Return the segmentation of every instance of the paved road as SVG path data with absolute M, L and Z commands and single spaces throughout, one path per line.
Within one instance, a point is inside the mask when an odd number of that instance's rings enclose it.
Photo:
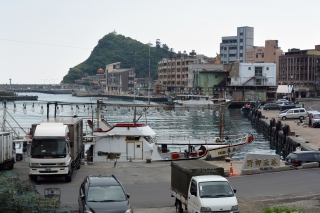
M 320 187 L 318 178 L 320 174 L 320 168 L 313 169 L 293 170 L 292 171 L 273 173 L 267 173 L 258 175 L 235 177 L 228 178 L 232 186 L 232 187 L 237 189 L 237 197 L 239 203 L 249 201 L 254 202 L 263 200 L 282 199 L 299 196 L 308 196 L 314 194 L 318 196 L 320 195 Z
M 36 186 L 39 192 L 43 193 L 44 189 L 50 187 L 57 187 L 61 189 L 62 196 L 61 201 L 63 206 L 71 206 L 74 211 L 78 208 L 77 200 L 79 187 L 81 182 L 86 175 L 95 174 L 115 174 L 123 184 L 125 188 L 130 195 L 130 201 L 136 209 L 140 209 L 139 212 L 148 212 L 147 210 L 142 211 L 142 209 L 161 207 L 171 207 L 162 212 L 168 212 L 173 210 L 174 198 L 170 197 L 170 162 L 164 162 L 154 163 L 148 164 L 131 162 L 133 163 L 120 163 L 114 168 L 112 163 L 96 163 L 92 165 L 83 166 L 74 173 L 74 177 L 72 183 L 66 183 L 63 178 L 52 179 L 50 178 L 40 178 Z M 294 197 L 297 196 L 303 196 L 313 194 L 320 194 L 320 187 L 318 178 L 320 175 L 320 168 L 318 169 L 299 170 L 277 173 L 267 173 L 259 175 L 234 177 L 228 178 L 233 188 L 237 189 L 237 196 L 240 207 L 242 202 Z M 21 180 L 26 180 L 28 177 L 28 167 L 26 162 L 18 162 L 15 166 L 14 171 L 18 173 Z

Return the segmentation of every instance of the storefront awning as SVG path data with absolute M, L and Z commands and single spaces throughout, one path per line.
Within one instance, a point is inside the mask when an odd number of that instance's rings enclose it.
M 292 92 L 293 86 L 294 85 L 278 85 L 277 92 L 275 93 L 286 93 L 287 94 Z

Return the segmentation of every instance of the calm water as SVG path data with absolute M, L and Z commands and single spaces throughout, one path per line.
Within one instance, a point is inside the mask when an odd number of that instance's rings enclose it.
M 139 122 L 148 124 L 157 134 L 157 138 L 172 136 L 174 137 L 185 136 L 190 136 L 194 138 L 205 137 L 212 138 L 219 135 L 219 130 L 218 125 L 220 121 L 220 117 L 208 110 L 201 111 L 194 109 L 190 109 L 190 113 L 187 114 L 184 109 L 176 109 L 173 115 L 171 111 L 165 111 L 162 109 L 151 108 L 146 115 L 142 116 Z M 76 113 L 79 117 L 92 118 L 92 111 L 95 107 L 96 100 L 86 97 L 81 98 L 68 95 L 56 95 L 37 93 L 19 93 L 19 95 L 37 95 L 39 100 L 35 102 L 29 101 L 16 101 L 16 112 L 14 112 L 14 102 L 8 102 L 7 107 L 8 111 L 12 116 L 27 132 L 33 123 L 46 119 L 47 114 L 46 110 L 48 101 L 52 101 L 71 103 L 72 105 L 59 106 L 59 111 L 63 108 L 57 117 L 62 116 L 70 116 Z M 233 157 L 234 160 L 242 160 L 247 152 L 253 153 L 274 154 L 275 150 L 270 148 L 270 143 L 267 137 L 253 127 L 239 109 L 228 109 L 225 113 L 225 124 L 224 135 L 233 135 L 248 132 L 252 133 L 255 137 L 254 142 L 248 145 Z M 125 107 L 119 108 L 108 107 L 103 110 L 105 119 L 107 119 L 109 123 L 114 124 L 118 122 L 132 122 L 133 118 L 133 110 Z M 110 99 L 104 102 L 129 104 L 133 102 Z M 17 128 L 18 126 L 8 114 L 6 119 L 13 127 Z M 50 117 L 53 117 L 54 105 L 50 105 Z M 3 103 L 0 104 L 0 116 L 3 117 Z M 25 135 L 22 130 L 18 130 L 21 135 Z M 142 109 L 138 109 L 138 113 L 142 113 Z M 172 147 L 172 149 L 178 149 L 182 147 Z M 41 114 L 41 105 L 43 108 L 43 114 Z M 27 108 L 24 112 L 23 104 Z M 138 103 L 145 103 L 143 102 L 135 102 Z M 77 109 L 77 104 L 79 109 Z

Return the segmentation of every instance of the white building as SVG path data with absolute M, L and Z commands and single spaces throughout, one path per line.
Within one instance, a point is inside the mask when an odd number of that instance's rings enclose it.
M 233 86 L 276 86 L 276 64 L 274 63 L 240 63 L 239 66 L 239 72 L 235 75 L 230 75 L 231 81 L 230 85 Z
M 222 41 L 220 44 L 220 55 L 221 61 L 223 64 L 235 62 L 237 59 L 241 62 L 246 62 L 246 50 L 250 48 L 253 48 L 254 40 L 254 29 L 255 28 L 246 26 L 244 27 L 238 27 L 237 30 L 237 35 L 235 36 L 228 36 L 222 37 Z

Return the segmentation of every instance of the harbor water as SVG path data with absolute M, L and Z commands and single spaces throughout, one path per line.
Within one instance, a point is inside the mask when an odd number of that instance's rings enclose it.
M 213 138 L 219 136 L 219 130 L 220 116 L 219 109 L 200 109 L 192 108 L 187 111 L 181 108 L 177 108 L 173 111 L 166 110 L 161 107 L 152 107 L 147 110 L 145 114 L 142 107 L 137 109 L 138 117 L 142 114 L 139 123 L 147 123 L 156 133 L 157 138 L 174 138 L 179 137 L 198 138 Z M 35 93 L 19 93 L 19 95 L 33 95 L 38 96 L 38 101 L 25 101 L 7 102 L 7 109 L 8 113 L 6 116 L 7 121 L 6 126 L 10 125 L 17 131 L 20 136 L 24 136 L 29 130 L 32 123 L 38 122 L 47 118 L 47 102 L 53 102 L 64 103 L 58 105 L 57 112 L 57 117 L 67 117 L 76 115 L 85 119 L 89 119 L 96 116 L 95 111 L 97 99 L 88 97 L 76 97 L 69 94 L 59 94 L 55 95 L 51 94 Z M 226 109 L 224 117 L 224 135 L 234 135 L 248 132 L 254 135 L 254 141 L 246 146 L 239 152 L 233 156 L 233 160 L 243 160 L 246 153 L 274 154 L 276 152 L 274 148 L 270 146 L 270 140 L 251 125 L 246 116 L 240 109 Z M 110 124 L 114 124 L 122 122 L 133 122 L 133 109 L 129 107 L 105 107 L 101 112 L 103 116 Z M 124 101 L 115 99 L 107 99 L 103 103 L 128 104 L 133 104 L 133 102 Z M 54 117 L 54 104 L 49 104 L 49 117 Z M 0 116 L 3 117 L 4 109 L 3 111 L 4 103 L 0 104 Z M 169 147 L 173 150 L 182 149 L 186 147 Z M 91 131 L 87 124 L 84 131 L 88 133 Z M 148 103 L 135 101 L 134 103 L 143 104 Z M 19 125 L 25 130 L 23 131 L 17 126 Z M 158 103 L 150 103 L 156 105 Z

